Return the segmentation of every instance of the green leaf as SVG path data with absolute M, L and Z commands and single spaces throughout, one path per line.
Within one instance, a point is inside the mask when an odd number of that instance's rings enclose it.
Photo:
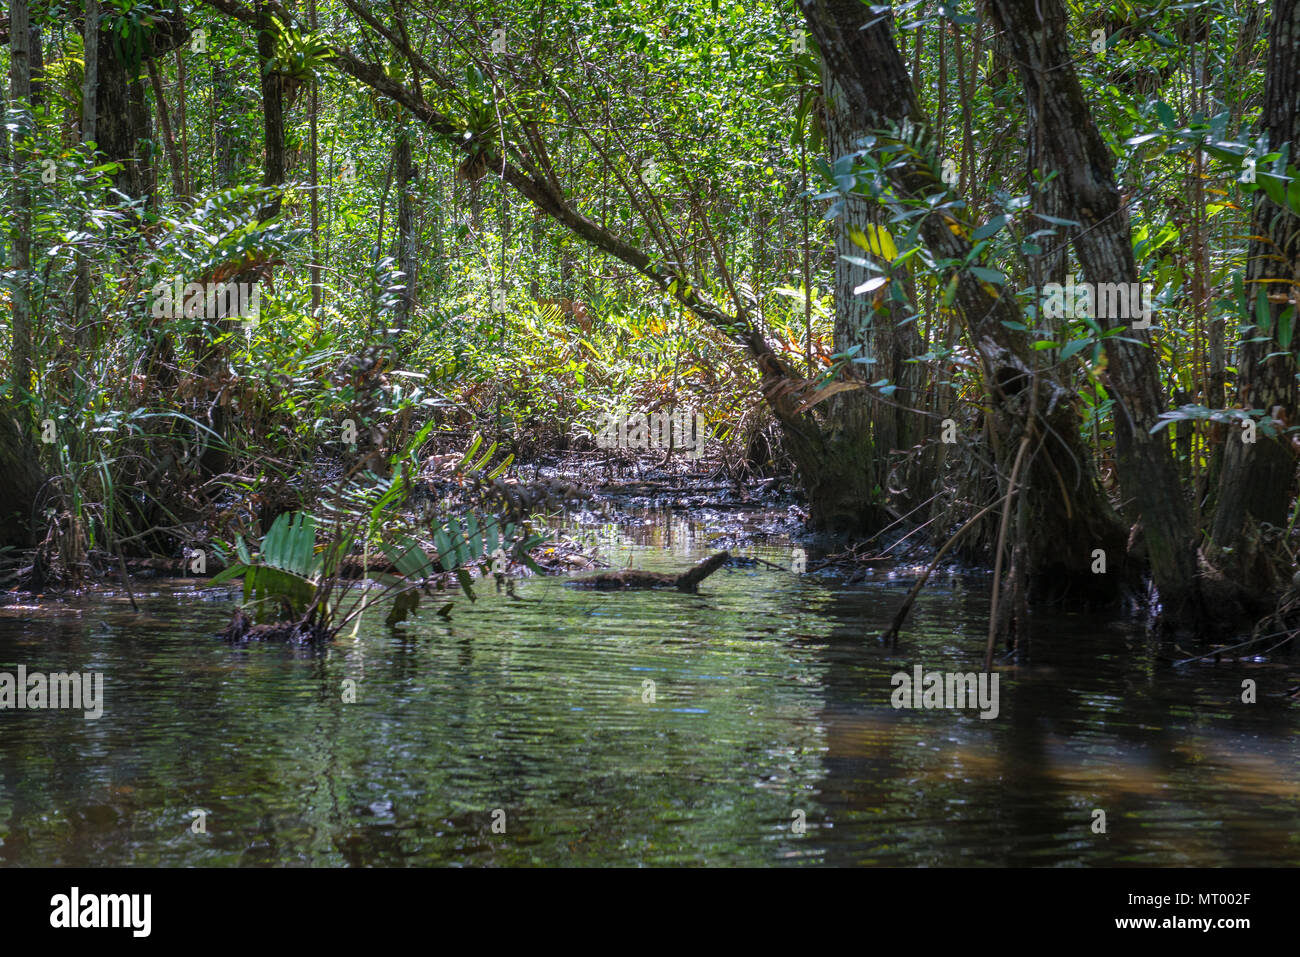
M 457 472 L 462 470 L 471 459 L 482 443 L 483 439 L 481 434 L 476 434 L 470 446 L 456 467 Z
M 1285 350 L 1289 350 L 1293 335 L 1294 307 L 1289 306 L 1278 316 L 1276 337 L 1279 345 Z
M 878 276 L 870 279 L 864 283 L 853 288 L 853 294 L 858 295 L 872 292 L 887 283 L 888 279 L 882 276 Z
M 315 518 L 305 513 L 282 513 L 276 520 L 262 542 L 262 560 L 268 566 L 285 570 L 304 577 L 312 573 L 315 542 Z
M 443 570 L 450 571 L 454 566 L 454 551 L 451 541 L 444 528 L 440 527 L 434 530 L 434 541 L 438 551 L 438 558 Z
M 1257 170 L 1257 182 L 1264 190 L 1269 199 L 1280 207 L 1287 207 L 1287 190 L 1285 180 L 1273 173 Z
M 463 568 L 457 568 L 455 573 L 462 590 L 471 601 L 476 601 L 476 596 L 472 587 L 472 579 L 467 570 Z
M 990 237 L 994 235 L 1004 227 L 1008 221 L 1008 217 L 1004 215 L 999 215 L 975 230 L 972 235 L 972 240 L 976 242 Z
M 1087 338 L 1071 340 L 1061 349 L 1060 358 L 1063 361 L 1068 359 L 1083 349 L 1093 344 L 1093 340 Z
M 431 576 L 434 571 L 432 562 L 417 542 L 403 535 L 396 543 L 382 545 L 383 550 L 398 572 L 409 579 L 422 580 Z
M 237 562 L 229 566 L 211 578 L 209 584 L 213 586 L 243 575 L 251 570 L 251 566 L 245 563 Z
M 245 578 L 245 598 L 251 593 L 258 600 L 273 599 L 282 597 L 288 600 L 295 612 L 299 614 L 303 612 L 315 593 L 315 585 L 306 579 L 282 569 L 261 566 L 249 570 Z
M 1033 214 L 1038 218 L 1056 225 L 1071 226 L 1078 227 L 1082 225 L 1078 222 L 1073 220 L 1057 217 L 1039 212 Z
M 471 467 L 471 471 L 482 471 L 497 450 L 499 444 L 494 442 L 478 461 Z
M 1005 278 L 1000 272 L 981 266 L 970 266 L 969 270 L 976 278 L 994 285 L 1002 285 L 1006 282 Z
M 454 518 L 449 518 L 445 524 L 452 549 L 453 567 L 459 567 L 465 563 L 464 555 L 463 532 Z
M 958 287 L 959 279 L 958 274 L 954 274 L 947 284 L 942 295 L 940 303 L 942 307 L 946 308 L 951 307 L 955 299 Z
M 420 596 L 419 591 L 413 587 L 401 592 L 394 598 L 392 606 L 385 620 L 386 625 L 393 626 L 402 622 L 419 607 Z
M 1268 336 L 1271 332 L 1272 319 L 1270 307 L 1263 287 L 1258 287 L 1255 305 L 1255 316 L 1257 326 L 1262 333 Z

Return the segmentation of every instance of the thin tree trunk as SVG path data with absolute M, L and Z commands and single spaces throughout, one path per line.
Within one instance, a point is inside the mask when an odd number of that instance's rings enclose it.
M 234 91 L 228 70 L 219 59 L 213 61 L 212 117 L 214 161 L 214 184 L 219 188 L 231 185 L 235 180 L 237 139 L 233 134 L 229 117 Z
M 398 185 L 398 210 L 397 259 L 404 276 L 402 293 L 398 310 L 399 330 L 405 330 L 415 305 L 419 262 L 415 231 L 414 192 L 419 176 L 419 170 L 412 161 L 411 137 L 413 132 L 404 128 L 399 134 L 395 149 L 396 174 Z
M 13 394 L 20 402 L 30 394 L 32 374 L 31 279 L 31 229 L 32 209 L 27 167 L 32 158 L 26 141 L 34 131 L 31 74 L 32 67 L 29 10 L 26 0 L 9 0 L 10 36 L 9 92 L 12 108 L 23 115 L 20 128 L 16 130 L 12 149 L 13 197 L 14 220 L 11 228 L 14 280 L 12 284 L 11 359 Z
M 320 251 L 319 246 L 319 179 L 318 158 L 319 142 L 318 137 L 319 83 L 313 76 L 311 84 L 309 108 L 310 140 L 309 147 L 310 153 L 309 174 L 311 248 L 311 261 L 310 276 L 312 317 L 318 321 L 322 300 Z M 314 34 L 318 27 L 316 0 L 309 0 L 308 6 L 309 28 Z
M 178 88 L 177 111 L 179 126 L 179 146 L 182 165 L 182 195 L 188 197 L 193 192 L 193 181 L 190 163 L 190 152 L 188 144 L 187 105 L 188 94 L 187 71 L 184 58 L 179 48 L 174 53 L 177 70 L 177 84 Z
M 156 63 L 152 58 L 147 63 L 147 72 L 155 97 L 155 105 L 160 126 L 163 134 L 164 146 L 170 168 L 173 190 L 175 198 L 184 198 L 185 193 L 182 164 L 173 135 L 166 99 Z
M 39 24 L 35 20 L 31 20 L 30 7 L 29 3 L 29 38 L 31 102 L 34 110 L 44 105 L 45 101 L 44 89 L 45 85 L 45 72 L 43 54 L 43 46 Z
M 98 93 L 98 79 L 100 0 L 86 0 L 83 31 L 84 71 L 80 133 L 81 143 L 88 148 L 96 139 L 96 108 Z M 91 276 L 89 262 L 84 252 L 78 251 L 76 276 L 74 281 L 72 314 L 75 328 L 74 337 L 83 351 L 92 348 L 91 324 L 87 321 L 90 299 Z

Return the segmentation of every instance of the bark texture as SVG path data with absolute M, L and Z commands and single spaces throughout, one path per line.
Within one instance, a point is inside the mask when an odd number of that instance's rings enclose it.
M 1268 299 L 1269 329 L 1254 329 L 1246 337 L 1267 336 L 1266 342 L 1243 342 L 1237 346 L 1237 404 L 1273 415 L 1279 425 L 1299 425 L 1296 379 L 1298 335 L 1285 347 L 1279 340 L 1279 317 L 1290 308 L 1294 330 L 1300 284 L 1300 217 L 1269 199 L 1262 189 L 1255 194 L 1246 277 L 1247 296 L 1252 306 L 1260 289 Z M 1274 565 L 1265 559 L 1260 547 L 1260 523 L 1284 527 L 1295 485 L 1296 459 L 1294 445 L 1283 435 L 1272 438 L 1259 434 L 1254 444 L 1242 441 L 1243 432 L 1231 428 L 1227 436 L 1212 533 L 1214 559 L 1228 579 L 1270 588 L 1278 584 Z M 1278 0 L 1273 4 L 1261 126 L 1268 135 L 1270 151 L 1289 143 L 1292 163 L 1300 159 L 1300 0 Z
M 1099 132 L 1072 63 L 1065 7 L 1060 0 L 1039 0 L 1034 5 L 1007 0 L 990 0 L 989 5 L 1021 78 L 1035 151 L 1041 177 L 1057 173 L 1049 199 L 1057 214 L 1082 224 L 1069 230 L 1085 279 L 1093 284 L 1138 282 L 1128 214 L 1114 179 L 1113 156 Z M 1195 541 L 1190 509 L 1181 488 L 1167 432 L 1150 433 L 1169 404 L 1162 392 L 1150 331 L 1129 328 L 1121 337 L 1106 338 L 1107 374 L 1116 404 L 1114 423 L 1118 470 L 1123 493 L 1135 502 L 1142 524 L 1154 579 L 1170 622 L 1196 622 L 1203 612 L 1198 592 Z M 1106 329 L 1125 323 L 1099 315 L 1098 322 Z

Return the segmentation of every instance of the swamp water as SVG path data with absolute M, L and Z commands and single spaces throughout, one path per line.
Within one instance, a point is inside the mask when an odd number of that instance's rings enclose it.
M 982 666 L 989 576 L 935 577 L 923 593 L 896 649 L 878 642 L 912 581 L 911 573 L 876 571 L 863 583 L 757 566 L 719 570 L 695 594 L 581 591 L 541 577 L 522 580 L 514 598 L 481 584 L 476 604 L 458 596 L 450 622 L 428 608 L 394 630 L 372 611 L 357 632 L 320 651 L 264 644 L 232 649 L 214 636 L 231 618 L 234 591 L 193 582 L 136 582 L 139 614 L 120 591 L 0 606 L 0 672 L 102 672 L 103 715 L 88 721 L 80 710 L 0 710 L 0 865 L 976 865 L 1300 865 L 1300 705 L 1279 694 L 1297 682 L 1295 659 L 1173 666 L 1184 654 L 1106 616 L 1038 614 L 1031 665 L 1001 667 L 999 714 L 983 721 L 976 710 L 894 710 L 890 675 L 903 671 L 974 672 Z M 588 529 L 612 563 L 675 572 L 722 546 L 788 568 L 793 552 L 782 513 L 644 512 Z M 1241 703 L 1242 679 L 1258 682 L 1258 704 Z M 1093 834 L 1093 809 L 1106 811 L 1107 834 Z M 347 680 L 355 681 L 356 703 L 343 702 Z

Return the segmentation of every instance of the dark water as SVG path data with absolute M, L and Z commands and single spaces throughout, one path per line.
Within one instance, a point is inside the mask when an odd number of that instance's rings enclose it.
M 392 630 L 373 612 L 358 632 L 319 652 L 273 646 L 232 649 L 213 637 L 234 606 L 224 589 L 205 600 L 194 585 L 139 586 L 140 614 L 119 594 L 0 608 L 0 671 L 100 671 L 105 675 L 103 717 L 88 722 L 80 711 L 0 711 L 0 863 L 11 865 L 654 865 L 664 864 L 1055 865 L 1296 865 L 1300 859 L 1300 706 L 1279 694 L 1297 683 L 1297 667 L 1285 659 L 1173 667 L 1179 650 L 1151 643 L 1138 629 L 1099 618 L 1043 615 L 1037 618 L 1033 665 L 1000 670 L 1000 715 L 983 721 L 974 710 L 894 710 L 890 675 L 910 670 L 975 671 L 983 660 L 987 578 L 932 580 L 897 650 L 871 636 L 887 624 L 911 579 L 880 572 L 859 585 L 760 567 L 721 570 L 699 593 L 589 593 L 537 578 L 518 585 L 518 600 L 483 589 L 476 605 L 460 598 L 449 623 L 430 614 Z M 719 520 L 678 516 L 597 530 L 610 557 L 631 555 L 639 567 L 677 570 L 722 543 Z M 748 553 L 788 567 L 791 547 L 780 535 L 756 538 Z M 1258 682 L 1258 704 L 1241 704 L 1242 679 Z M 1106 834 L 1092 833 L 1094 808 L 1106 812 Z M 191 829 L 195 809 L 206 811 L 206 834 Z M 346 679 L 356 681 L 356 704 L 341 700 Z

